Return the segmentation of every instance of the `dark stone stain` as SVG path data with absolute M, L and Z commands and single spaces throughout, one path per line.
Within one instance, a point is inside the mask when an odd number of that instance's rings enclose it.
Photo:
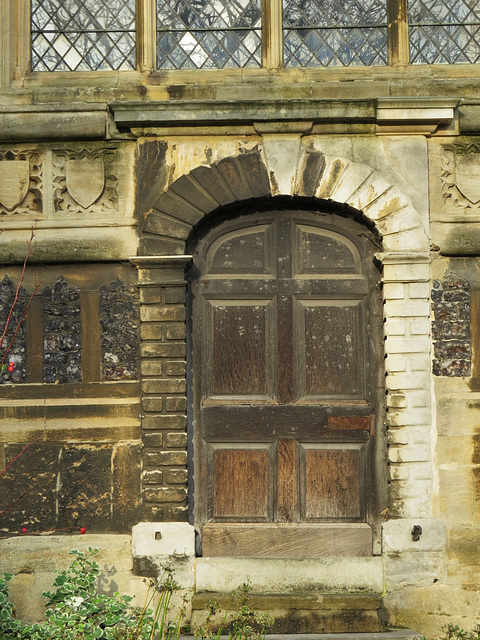
M 20 532 L 22 527 L 26 527 L 29 532 L 41 531 L 56 528 L 56 491 L 57 463 L 61 445 L 37 443 L 32 445 L 14 462 L 10 468 L 0 479 L 0 511 L 7 510 L 0 517 L 0 530 L 7 532 L 15 531 Z M 5 449 L 6 465 L 18 456 L 24 447 L 25 443 L 7 445 Z
M 141 492 L 139 471 L 141 462 L 141 446 L 125 444 L 116 448 L 113 458 L 113 483 L 114 489 L 112 499 L 112 523 L 114 531 L 123 532 L 130 532 L 132 525 L 140 520 Z
M 146 212 L 152 208 L 153 204 L 164 190 L 167 183 L 167 173 L 165 163 L 166 152 L 168 147 L 167 142 L 154 140 L 139 144 L 137 148 L 136 167 L 137 192 L 136 201 L 137 216 L 141 217 Z
M 475 435 L 474 434 L 473 439 L 472 463 L 473 464 L 480 464 L 480 435 Z
M 239 162 L 248 181 L 251 193 L 255 197 L 262 197 L 271 195 L 270 184 L 267 171 L 265 166 L 258 151 L 253 151 L 240 156 L 239 157 Z
M 142 577 L 146 577 L 157 578 L 159 575 L 159 568 L 157 564 L 148 556 L 143 556 L 139 557 L 133 557 L 133 575 Z
M 182 99 L 185 95 L 186 89 L 186 85 L 172 85 L 167 87 L 168 94 L 170 99 Z
M 274 191 L 279 192 L 279 187 L 278 182 L 273 171 L 268 172 L 270 176 L 270 180 L 273 187 Z
M 475 502 L 480 503 L 480 467 L 472 468 L 474 487 L 474 496 Z
M 302 176 L 303 186 L 302 184 L 303 195 L 310 197 L 314 197 L 320 178 L 324 169 L 325 159 L 323 154 L 319 152 L 311 152 L 308 156 L 305 168 Z
M 58 496 L 59 516 L 62 526 L 84 526 L 91 531 L 110 531 L 112 474 L 111 467 L 112 450 L 110 446 L 102 445 L 67 445 L 64 449 L 60 464 L 60 490 Z
M 328 177 L 328 181 L 325 186 L 325 193 L 331 193 L 334 187 L 338 181 L 343 172 L 345 168 L 344 163 L 340 160 L 335 160 L 332 166 L 330 173 Z

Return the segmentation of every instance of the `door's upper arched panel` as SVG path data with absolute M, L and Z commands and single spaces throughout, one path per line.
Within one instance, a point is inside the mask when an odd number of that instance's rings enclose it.
M 271 230 L 271 224 L 266 224 L 234 231 L 224 234 L 214 241 L 208 252 L 206 262 L 207 273 L 214 275 L 224 275 L 231 276 L 240 275 L 244 276 L 253 275 L 274 275 L 275 256 Z
M 293 269 L 294 275 L 303 276 L 309 276 L 325 274 L 354 274 L 360 272 L 360 258 L 358 250 L 352 242 L 344 236 L 326 229 L 303 224 L 295 224 L 294 231 L 293 252 Z

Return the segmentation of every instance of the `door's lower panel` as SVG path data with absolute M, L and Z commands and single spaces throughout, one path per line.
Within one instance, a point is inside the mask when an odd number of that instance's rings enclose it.
M 206 523 L 202 530 L 202 553 L 204 557 L 216 557 L 227 556 L 231 557 L 288 558 L 312 558 L 330 556 L 372 557 L 372 531 L 369 525 L 364 523 L 317 523 L 313 524 L 269 523 Z

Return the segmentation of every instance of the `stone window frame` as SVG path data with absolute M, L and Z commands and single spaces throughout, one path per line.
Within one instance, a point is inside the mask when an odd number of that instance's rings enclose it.
M 63 71 L 30 73 L 30 3 L 13 0 L 3 0 L 0 4 L 0 22 L 3 26 L 2 41 L 0 48 L 0 88 L 16 84 L 31 77 L 52 76 L 58 82 L 67 77 L 85 78 L 100 77 L 122 74 L 151 74 L 153 79 L 157 73 L 164 78 L 189 73 L 183 70 L 168 70 L 156 71 L 156 55 L 155 51 L 156 31 L 156 0 L 136 0 L 137 22 L 136 32 L 137 50 L 137 69 L 129 71 Z M 283 67 L 282 6 L 282 0 L 262 0 L 262 68 L 240 69 L 193 70 L 194 73 L 239 74 L 276 70 Z M 405 69 L 409 64 L 408 0 L 386 0 L 387 6 L 388 41 L 388 68 Z M 336 71 L 341 70 L 361 74 L 364 67 L 332 67 Z M 309 70 L 322 73 L 328 69 L 323 67 L 308 67 Z M 284 68 L 284 72 L 295 74 L 298 68 Z M 472 66 L 471 64 L 449 66 Z M 386 68 L 382 65 L 374 68 Z M 415 65 L 429 67 L 432 65 Z

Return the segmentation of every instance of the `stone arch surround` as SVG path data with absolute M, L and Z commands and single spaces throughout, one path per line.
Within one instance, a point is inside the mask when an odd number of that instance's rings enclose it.
M 143 356 L 147 358 L 175 355 L 184 358 L 186 349 L 183 337 L 174 343 L 166 338 L 172 320 L 184 318 L 185 283 L 183 273 L 190 256 L 185 256 L 185 244 L 192 231 L 207 216 L 227 205 L 259 198 L 285 196 L 332 201 L 351 207 L 361 213 L 377 230 L 382 240 L 383 252 L 377 255 L 383 264 L 385 362 L 389 456 L 389 499 L 388 518 L 431 518 L 434 487 L 431 394 L 430 317 L 429 290 L 429 240 L 420 216 L 404 193 L 372 167 L 343 158 L 327 156 L 318 151 L 303 150 L 294 163 L 288 151 L 280 155 L 271 143 L 260 148 L 223 159 L 214 164 L 199 166 L 172 182 L 145 217 L 138 257 L 133 260 L 139 268 L 142 308 Z M 143 425 L 148 437 L 156 422 L 178 424 L 178 409 L 186 406 L 186 385 L 184 376 L 171 377 L 163 371 L 159 377 L 150 361 L 143 369 Z M 186 513 L 174 508 L 175 499 L 179 505 L 186 496 L 186 487 L 176 486 L 176 494 L 165 483 L 159 488 L 144 484 L 144 496 L 147 506 L 147 519 L 156 513 L 159 519 L 186 519 Z M 185 446 L 165 451 L 146 447 L 144 465 L 186 463 Z M 152 322 L 164 323 L 164 330 L 153 341 Z M 164 498 L 166 506 L 152 511 L 152 504 L 161 505 Z M 163 290 L 156 297 L 152 292 L 155 287 Z M 163 443 L 168 443 L 169 432 L 163 434 Z M 185 442 L 180 437 L 171 442 Z
M 236 202 L 275 196 L 292 196 L 333 201 L 347 205 L 363 213 L 364 217 L 375 225 L 383 240 L 383 251 L 429 251 L 428 238 L 418 213 L 400 189 L 386 180 L 379 172 L 367 165 L 353 162 L 348 159 L 328 156 L 318 151 L 304 151 L 297 162 L 292 162 L 288 152 L 280 161 L 277 156 L 269 158 L 268 145 L 262 153 L 259 149 L 224 158 L 213 165 L 201 165 L 174 181 L 158 199 L 146 216 L 143 226 L 143 234 L 139 255 L 180 254 L 185 253 L 185 242 L 194 227 L 206 216 L 218 209 Z

